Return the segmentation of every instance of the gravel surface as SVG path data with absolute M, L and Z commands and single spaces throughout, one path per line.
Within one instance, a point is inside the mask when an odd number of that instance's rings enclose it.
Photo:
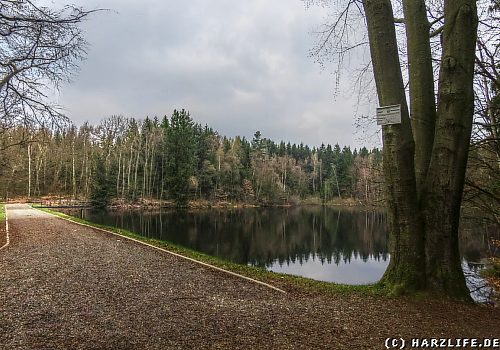
M 498 309 L 451 302 L 379 298 L 354 295 L 326 295 L 310 296 L 296 292 L 283 294 L 260 285 L 225 274 L 116 236 L 68 222 L 19 204 L 7 206 L 10 230 L 10 246 L 0 252 L 0 349 L 359 349 L 383 349 L 386 337 L 476 337 L 500 337 L 500 313 Z

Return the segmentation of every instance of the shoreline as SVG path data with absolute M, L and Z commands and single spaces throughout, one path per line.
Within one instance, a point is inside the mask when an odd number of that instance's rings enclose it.
M 232 201 L 212 201 L 201 199 L 192 200 L 188 202 L 187 206 L 181 209 L 189 210 L 210 209 L 232 209 L 255 208 L 288 208 L 310 206 L 342 207 L 345 208 L 358 208 L 368 210 L 383 210 L 384 206 L 377 203 L 367 203 L 351 198 L 330 200 L 326 203 L 317 197 L 310 197 L 299 201 L 280 203 L 263 203 Z M 178 209 L 173 200 L 160 200 L 142 199 L 134 201 L 128 201 L 120 199 L 113 199 L 105 208 L 109 210 L 144 210 L 167 209 Z M 51 197 L 47 198 L 42 198 L 38 199 L 30 199 L 22 198 L 9 201 L 9 203 L 31 203 L 35 206 L 39 207 L 56 208 L 63 208 L 88 209 L 93 207 L 89 201 L 80 199 L 56 198 Z

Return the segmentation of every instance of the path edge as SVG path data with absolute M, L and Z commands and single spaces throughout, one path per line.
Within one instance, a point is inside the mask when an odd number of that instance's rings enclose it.
M 37 208 L 30 205 L 31 208 L 47 214 L 59 219 L 65 220 L 78 225 L 86 227 L 103 232 L 129 240 L 169 254 L 195 263 L 239 278 L 249 281 L 253 283 L 261 285 L 284 294 L 286 294 L 286 291 L 261 281 L 236 273 L 213 265 L 188 257 L 168 250 L 130 237 L 108 230 L 90 225 L 71 220 L 71 219 L 62 217 L 49 212 L 43 211 Z
M 6 242 L 0 249 L 1 250 L 9 246 L 10 242 L 9 230 L 8 217 L 7 209 L 7 205 L 6 203 L 4 207 L 5 215 L 5 224 L 6 238 Z

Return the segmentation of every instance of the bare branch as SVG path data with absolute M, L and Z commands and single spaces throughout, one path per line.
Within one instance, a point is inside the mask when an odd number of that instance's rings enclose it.
M 433 31 L 429 33 L 429 36 L 432 38 L 437 36 L 443 31 L 444 27 L 445 26 L 442 26 Z
M 47 98 L 49 88 L 58 88 L 62 82 L 70 81 L 72 76 L 78 69 L 78 64 L 86 54 L 87 43 L 84 38 L 80 25 L 89 15 L 100 10 L 93 10 L 87 11 L 75 6 L 66 6 L 59 10 L 55 10 L 36 5 L 33 0 L 0 0 L 0 110 L 2 127 L 18 125 L 28 125 L 64 118 L 60 108 L 50 103 Z

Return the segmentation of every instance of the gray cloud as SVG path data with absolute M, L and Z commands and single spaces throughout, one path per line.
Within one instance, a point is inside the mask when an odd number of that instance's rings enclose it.
M 259 129 L 266 138 L 318 145 L 324 142 L 357 145 L 353 123 L 355 99 L 341 95 L 335 99 L 333 95 L 334 79 L 328 71 L 324 71 L 308 57 L 308 50 L 314 45 L 314 39 L 309 33 L 323 21 L 324 15 L 321 8 L 305 10 L 302 1 L 278 0 L 236 1 L 232 0 L 148 1 L 113 0 L 80 0 L 75 3 L 88 8 L 108 8 L 114 11 L 96 14 L 84 24 L 91 48 L 72 84 L 62 87 L 58 102 L 66 108 L 68 116 L 78 124 L 88 120 L 94 123 L 113 114 L 137 117 L 169 115 L 174 108 L 187 108 L 197 122 L 210 125 L 224 135 L 232 136 L 239 135 L 250 137 Z M 57 0 L 51 4 L 57 7 L 64 5 L 64 0 Z

